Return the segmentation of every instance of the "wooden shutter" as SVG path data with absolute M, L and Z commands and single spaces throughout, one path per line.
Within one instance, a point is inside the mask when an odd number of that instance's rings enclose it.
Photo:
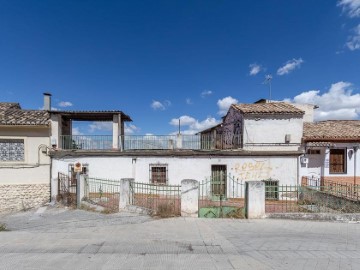
M 345 154 L 346 153 L 345 149 L 331 149 L 330 152 L 330 165 L 329 172 L 332 173 L 345 173 L 346 171 L 345 167 L 346 169 Z

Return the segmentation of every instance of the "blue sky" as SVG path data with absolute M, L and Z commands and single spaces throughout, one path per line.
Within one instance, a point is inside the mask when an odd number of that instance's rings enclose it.
M 232 102 L 249 103 L 269 96 L 268 86 L 263 84 L 266 73 L 272 75 L 272 98 L 278 100 L 287 99 L 291 101 L 317 103 L 320 107 L 316 115 L 317 120 L 334 119 L 359 119 L 360 107 L 360 0 L 343 0 L 291 1 L 287 0 L 257 1 L 250 0 L 238 1 L 88 1 L 4 1 L 0 1 L 0 85 L 1 101 L 19 101 L 24 109 L 38 109 L 43 105 L 42 92 L 51 92 L 53 96 L 53 106 L 58 109 L 75 110 L 122 110 L 131 116 L 134 122 L 127 126 L 127 134 L 167 134 L 177 131 L 177 120 L 180 116 L 183 124 L 181 128 L 184 133 L 195 132 L 216 124 Z M 97 123 L 86 123 L 77 127 L 76 134 L 106 133 L 108 126 Z

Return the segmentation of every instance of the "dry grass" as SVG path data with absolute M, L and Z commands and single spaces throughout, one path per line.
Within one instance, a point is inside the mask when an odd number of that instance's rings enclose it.
M 0 232 L 3 231 L 7 231 L 6 225 L 1 223 L 0 226 Z
M 175 216 L 174 209 L 174 205 L 171 203 L 162 203 L 157 206 L 157 208 L 156 215 L 162 218 L 174 217 Z

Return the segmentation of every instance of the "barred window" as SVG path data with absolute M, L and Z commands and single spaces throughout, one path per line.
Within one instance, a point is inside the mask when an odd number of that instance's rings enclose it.
M 0 139 L 0 161 L 23 161 L 25 160 L 24 155 L 24 140 L 22 139 Z
M 168 169 L 167 164 L 150 164 L 150 182 L 154 184 L 165 184 L 167 183 Z

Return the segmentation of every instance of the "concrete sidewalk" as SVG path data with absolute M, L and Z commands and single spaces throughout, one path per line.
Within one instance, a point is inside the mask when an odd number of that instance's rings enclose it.
M 360 225 L 353 223 L 338 223 L 306 221 L 276 220 L 248 220 L 177 218 L 156 220 L 149 217 L 125 213 L 106 215 L 82 211 L 49 208 L 34 212 L 26 212 L 0 218 L 1 222 L 6 222 L 11 231 L 7 232 L 0 232 L 0 269 L 7 269 L 360 269 Z

